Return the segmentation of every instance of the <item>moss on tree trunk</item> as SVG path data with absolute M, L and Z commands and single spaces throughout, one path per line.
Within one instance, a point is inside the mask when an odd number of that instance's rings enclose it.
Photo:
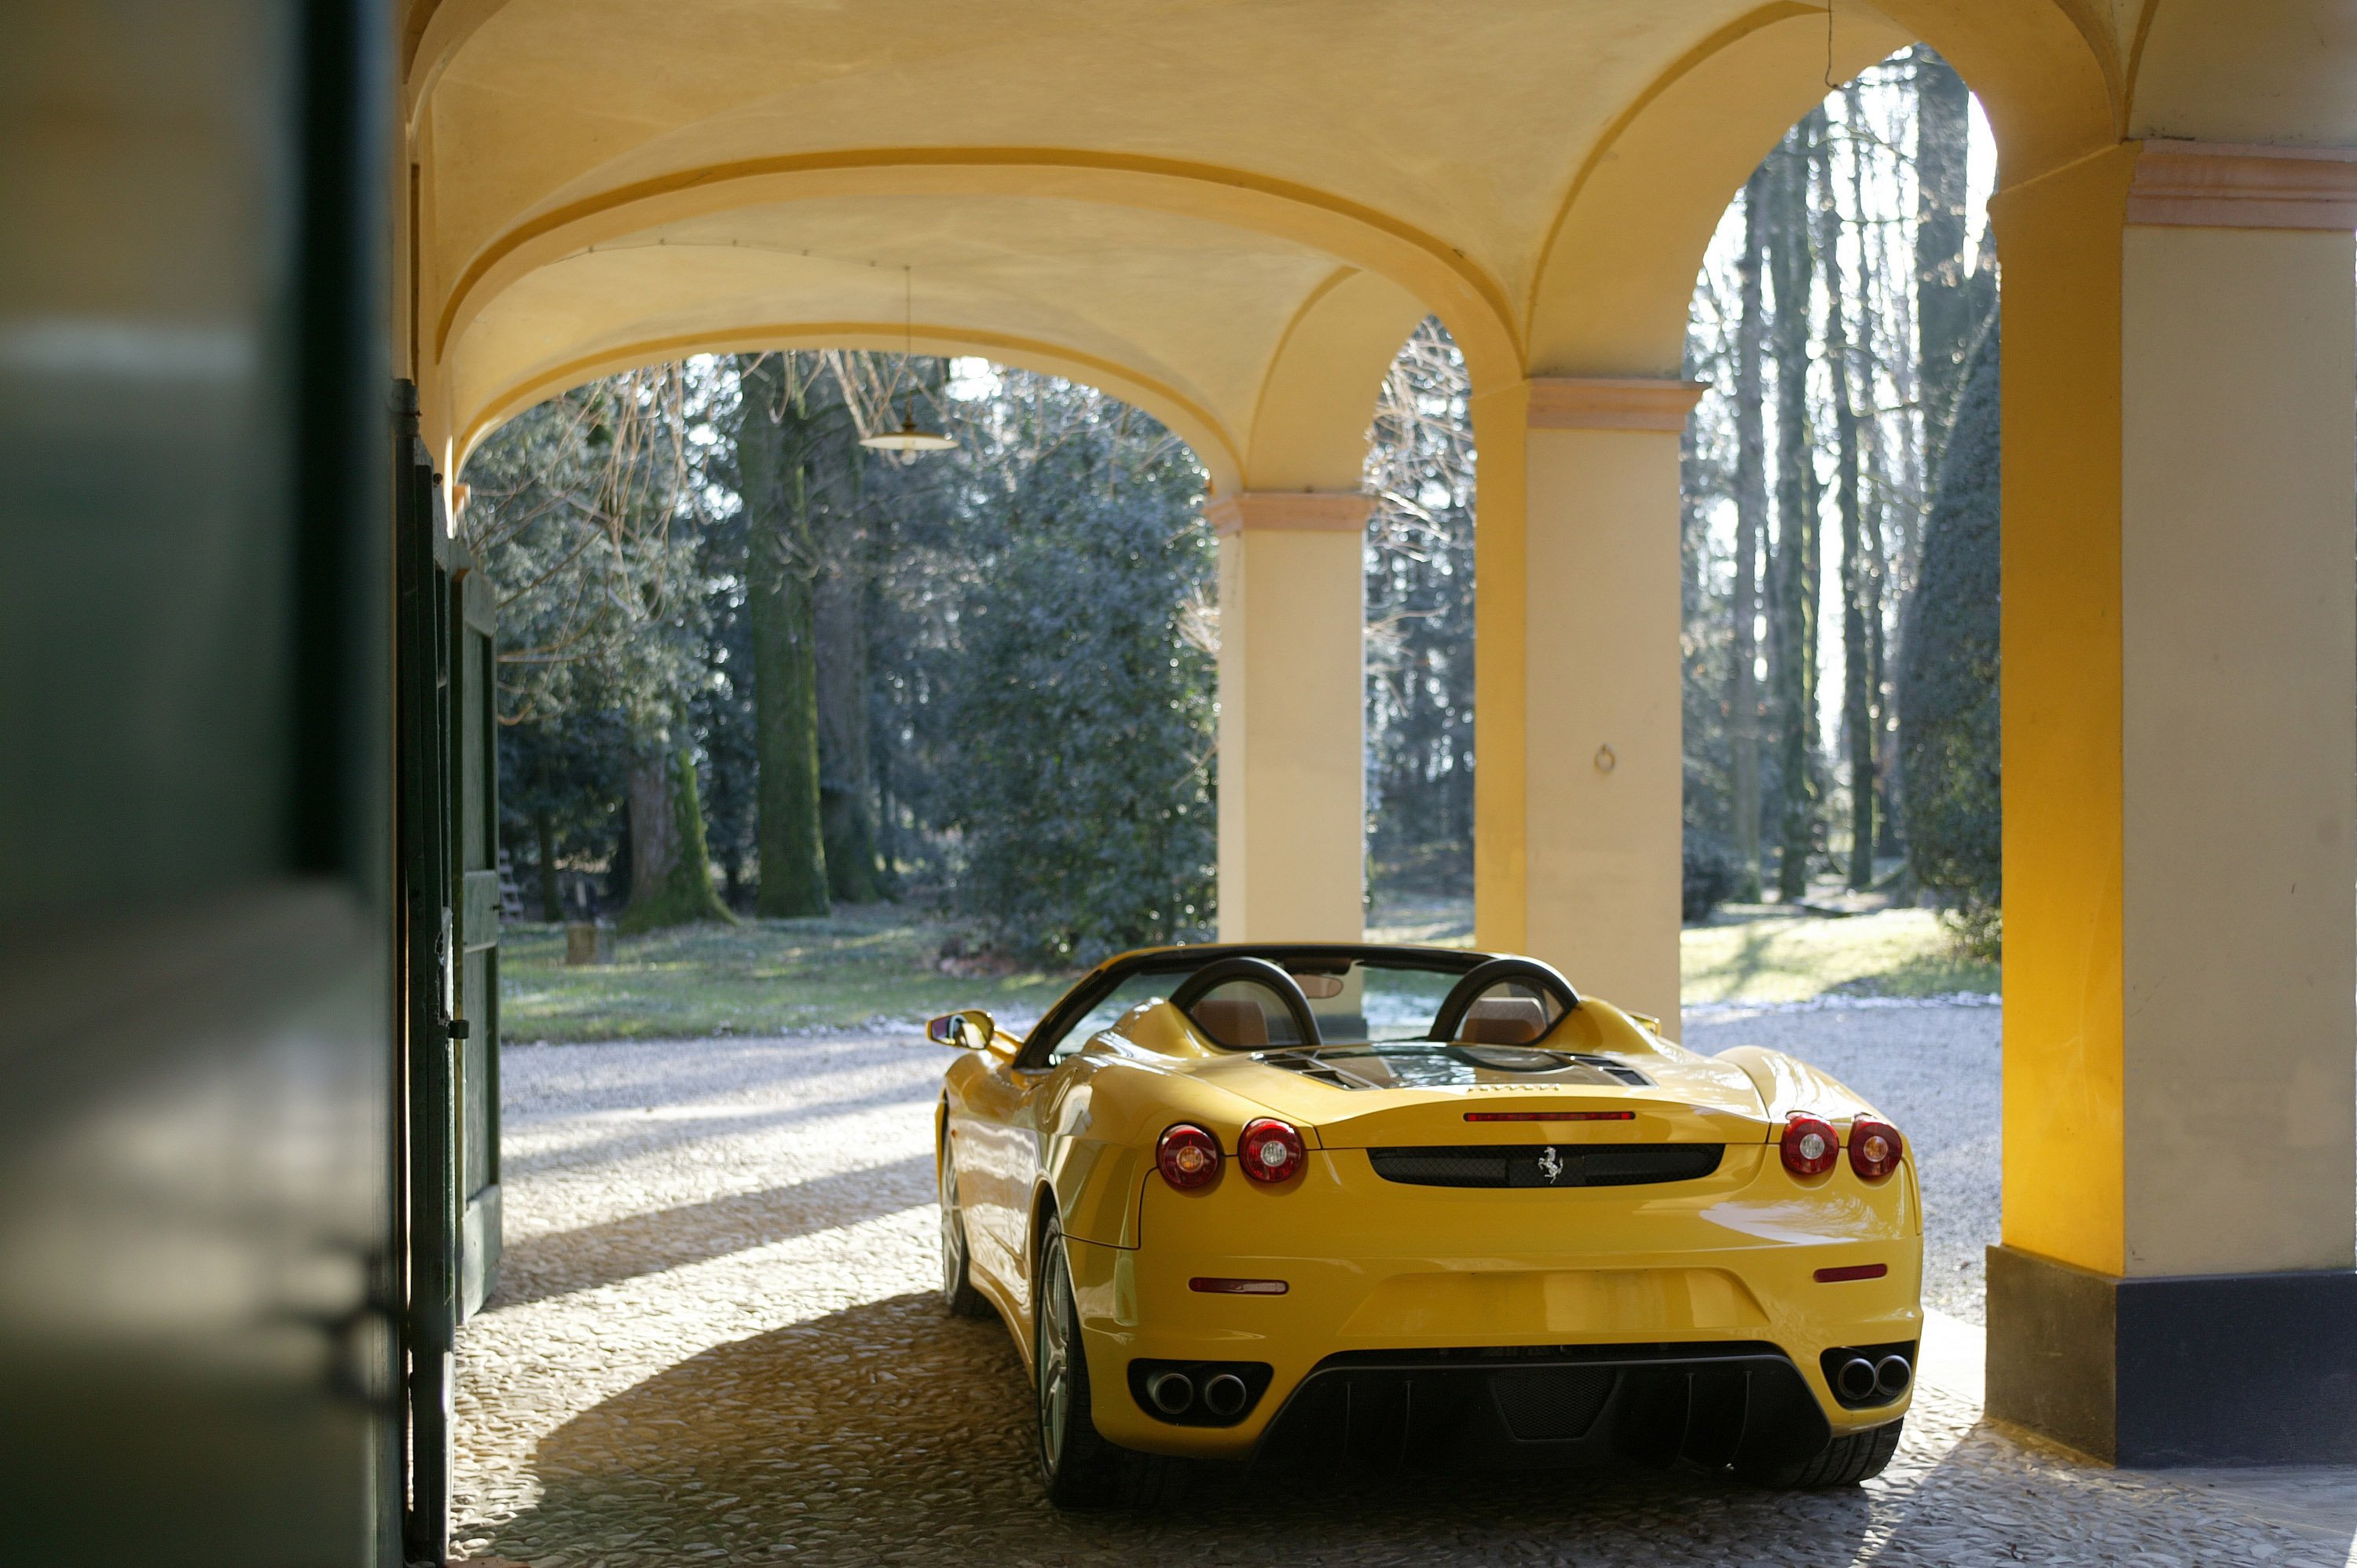
M 869 746 L 867 700 L 869 675 L 864 602 L 866 588 L 853 562 L 819 581 L 816 606 L 819 752 L 821 767 L 821 816 L 826 869 L 833 897 L 849 903 L 872 903 L 882 897 L 873 805 L 874 785 Z
M 693 754 L 685 746 L 643 757 L 630 770 L 629 789 L 632 847 L 631 897 L 619 924 L 622 931 L 634 932 L 701 921 L 736 922 L 713 886 Z
M 748 525 L 747 611 L 751 628 L 757 766 L 756 836 L 760 866 L 757 912 L 770 918 L 823 916 L 831 909 L 821 818 L 815 611 L 809 531 L 809 477 L 803 445 L 805 414 L 787 399 L 781 360 L 770 355 L 747 370 L 738 453 Z
M 748 601 L 753 635 L 758 769 L 757 832 L 760 866 L 758 910 L 765 918 L 823 916 L 830 908 L 825 857 L 821 828 L 814 635 L 811 584 L 799 571 L 772 569 L 766 583 L 757 576 Z

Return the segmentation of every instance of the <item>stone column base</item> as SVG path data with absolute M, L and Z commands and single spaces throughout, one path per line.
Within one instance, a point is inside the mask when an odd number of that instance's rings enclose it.
M 2002 1245 L 1988 1248 L 1987 1413 L 2117 1465 L 2135 1467 L 2357 1463 L 2357 1271 L 2115 1278 Z

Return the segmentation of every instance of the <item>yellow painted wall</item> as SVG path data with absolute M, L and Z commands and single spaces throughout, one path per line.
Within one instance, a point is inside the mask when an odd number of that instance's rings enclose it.
M 2124 147 L 2000 193 L 1990 205 L 2004 263 L 2002 629 L 2003 785 L 2007 964 L 2004 1028 L 2004 1238 L 2009 1245 L 2117 1274 L 2123 1259 L 2121 927 L 2121 701 L 2119 425 L 2120 233 L 2135 150 Z
M 2357 296 L 2349 232 L 2130 226 L 2122 239 L 2122 752 L 2125 1261 L 2129 1275 L 2351 1267 L 2352 1191 L 2357 1175 Z
M 1525 950 L 1561 967 L 1580 989 L 1656 1017 L 1677 1019 L 1680 998 L 1682 728 L 1680 671 L 1679 435 L 1669 431 L 1534 430 L 1527 432 L 1524 764 L 1527 823 Z
M 2357 1088 L 2357 294 L 2347 232 L 2126 225 L 2126 198 L 2138 149 L 2131 144 L 2001 194 L 1993 206 L 2005 267 L 2004 765 L 2007 945 L 2004 1237 L 2010 1245 L 2109 1273 L 2147 1275 L 2351 1266 Z
M 2357 8 L 2330 0 L 2145 0 L 2151 19 L 2135 54 L 2134 101 L 2126 129 L 2129 136 L 2170 137 L 2232 143 L 2282 143 L 2308 146 L 2357 145 L 2357 91 L 2352 91 L 2350 59 L 2357 49 Z
M 1527 563 L 1525 509 L 1528 382 L 1518 382 L 1472 398 L 1471 415 L 1480 459 L 1475 544 L 1477 649 L 1507 650 L 1507 657 L 1476 658 L 1476 940 L 1480 948 L 1518 952 L 1526 947 L 1526 676 L 1520 652 L 1525 646 Z
M 1363 933 L 1362 531 L 1250 528 L 1222 537 L 1219 767 L 1220 936 L 1222 940 L 1360 940 Z

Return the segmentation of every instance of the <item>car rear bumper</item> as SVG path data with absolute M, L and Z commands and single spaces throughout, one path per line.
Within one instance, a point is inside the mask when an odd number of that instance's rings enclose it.
M 1911 1170 L 1869 1186 L 1843 1170 L 1807 1184 L 1792 1178 L 1761 1150 L 1733 1148 L 1717 1176 L 1658 1187 L 1548 1190 L 1429 1188 L 1382 1181 L 1361 1151 L 1315 1151 L 1302 1177 L 1273 1190 L 1225 1175 L 1211 1188 L 1183 1194 L 1146 1177 L 1136 1250 L 1070 1242 L 1100 1430 L 1112 1441 L 1144 1451 L 1243 1459 L 1259 1451 L 1281 1412 L 1286 1430 L 1331 1421 L 1329 1389 L 1348 1390 L 1347 1442 L 1384 1442 L 1372 1410 L 1400 1402 L 1479 1412 L 1483 1434 L 1432 1412 L 1402 1427 L 1405 1442 L 1460 1427 L 1474 1448 L 1504 1434 L 1553 1448 L 1506 1447 L 1527 1462 L 1577 1462 L 1639 1402 L 1657 1411 L 1668 1379 L 1725 1420 L 1729 1400 L 1766 1413 L 1735 1423 L 1794 1430 L 1776 1411 L 1805 1409 L 1825 1435 L 1880 1425 L 1905 1412 L 1909 1396 L 1847 1406 L 1827 1384 L 1823 1355 L 1831 1348 L 1911 1342 L 1920 1337 L 1921 1230 Z M 1265 1391 L 1233 1421 L 1165 1419 L 1132 1391 L 1138 1359 L 1180 1366 L 1265 1366 Z M 1517 1435 L 1502 1412 L 1545 1394 L 1540 1384 L 1498 1384 L 1501 1355 L 1521 1369 L 1604 1367 L 1612 1355 L 1609 1390 L 1593 1376 L 1555 1380 L 1568 1397 L 1605 1399 L 1615 1414 L 1582 1438 Z M 1236 1294 L 1195 1288 L 1203 1279 L 1282 1282 L 1283 1294 Z M 1819 1282 L 1818 1271 L 1877 1266 L 1880 1277 Z
M 1466 1465 L 1490 1469 L 1597 1466 L 1622 1457 L 1770 1468 L 1816 1454 L 1832 1433 L 1793 1362 L 1768 1346 L 1749 1341 L 1598 1347 L 1451 1348 L 1423 1351 L 1346 1352 L 1328 1358 L 1303 1379 L 1272 1416 L 1255 1447 L 1254 1458 L 1280 1470 Z

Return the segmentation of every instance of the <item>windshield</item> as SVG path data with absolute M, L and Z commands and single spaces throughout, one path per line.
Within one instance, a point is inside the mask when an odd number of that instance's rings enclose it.
M 1463 972 L 1337 956 L 1283 963 L 1306 995 L 1323 1045 L 1360 1045 L 1426 1040 L 1440 1005 Z M 1060 1060 L 1083 1047 L 1089 1039 L 1141 1003 L 1168 997 L 1187 977 L 1181 969 L 1131 973 L 1096 1001 L 1051 1047 L 1049 1060 Z M 1256 1005 L 1266 1015 L 1263 1029 L 1219 1041 L 1241 1048 L 1299 1044 L 1289 1018 L 1263 987 L 1244 983 L 1218 988 L 1205 999 L 1218 1004 Z M 1512 981 L 1493 988 L 1475 1008 L 1486 1014 L 1512 1003 L 1538 1014 L 1529 1033 L 1534 1036 L 1562 1011 L 1555 998 Z M 1518 1029 L 1512 1036 L 1498 1035 L 1500 1044 L 1524 1037 Z

